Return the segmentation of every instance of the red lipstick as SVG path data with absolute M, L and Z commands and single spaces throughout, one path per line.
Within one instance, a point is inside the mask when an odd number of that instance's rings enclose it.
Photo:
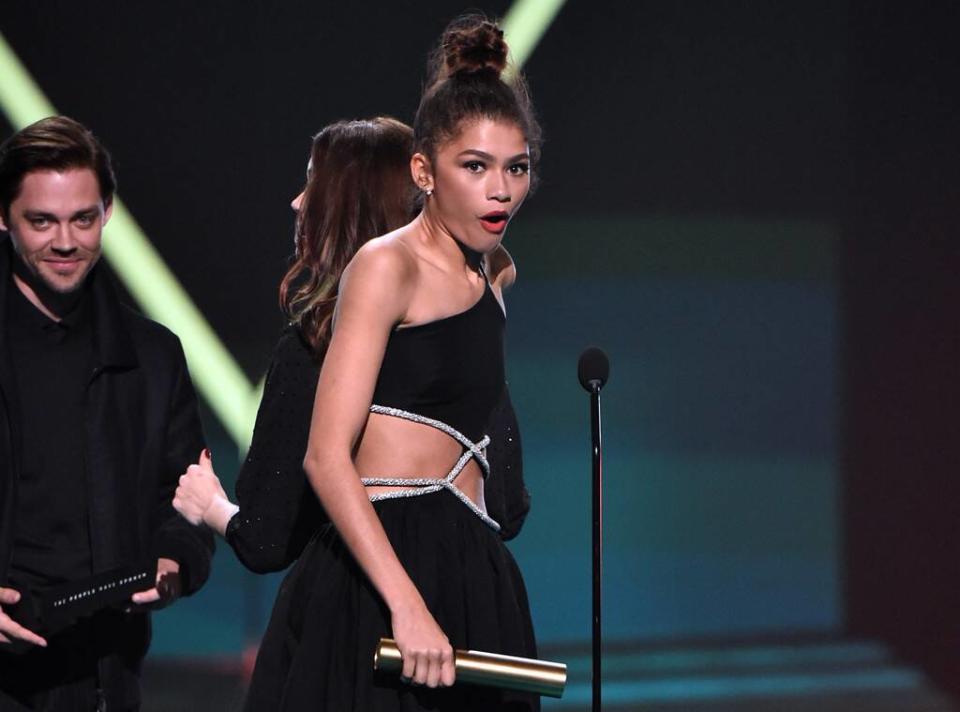
M 503 232 L 509 220 L 510 214 L 506 211 L 494 211 L 481 216 L 479 219 L 485 230 L 492 233 L 499 234 Z

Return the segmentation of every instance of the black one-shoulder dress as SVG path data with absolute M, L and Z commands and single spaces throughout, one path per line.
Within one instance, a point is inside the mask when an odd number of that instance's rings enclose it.
M 474 507 L 456 487 L 456 475 L 473 458 L 488 473 L 485 454 L 502 456 L 504 449 L 520 449 L 506 387 L 503 363 L 504 314 L 488 285 L 479 301 L 465 312 L 428 324 L 396 329 L 389 340 L 374 396 L 373 412 L 408 419 L 441 429 L 463 445 L 464 455 L 445 478 L 423 478 L 401 493 L 371 498 L 390 542 L 436 620 L 455 647 L 535 658 L 536 646 L 525 587 L 516 563 L 504 543 L 499 523 Z M 373 654 L 379 638 L 392 636 L 389 612 L 331 523 L 324 524 L 315 533 L 282 584 L 258 656 L 245 708 L 249 711 L 413 712 L 417 710 L 531 712 L 540 708 L 537 696 L 461 684 L 434 690 L 402 684 L 396 676 L 373 672 Z M 494 443 L 483 432 L 493 417 L 503 419 L 506 409 L 509 425 Z M 399 473 L 363 473 L 367 485 L 391 483 Z M 526 514 L 525 492 L 520 505 L 491 508 L 491 514 Z M 503 492 L 495 490 L 495 504 L 502 505 Z

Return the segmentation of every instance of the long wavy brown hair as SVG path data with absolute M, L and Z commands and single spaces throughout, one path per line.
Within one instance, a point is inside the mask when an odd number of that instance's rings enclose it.
M 329 340 L 340 279 L 346 266 L 363 244 L 373 237 L 387 233 L 409 222 L 415 214 L 416 190 L 410 175 L 409 162 L 412 154 L 413 130 L 405 124 L 388 116 L 370 119 L 342 121 L 326 126 L 313 138 L 307 183 L 297 219 L 295 236 L 296 250 L 291 264 L 281 283 L 279 293 L 280 306 L 291 321 L 298 325 L 304 338 L 318 356 L 324 351 Z

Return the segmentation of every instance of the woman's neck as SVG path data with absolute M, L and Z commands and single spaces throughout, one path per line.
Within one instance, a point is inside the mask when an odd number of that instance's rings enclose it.
M 479 275 L 483 275 L 484 254 L 470 247 L 457 238 L 455 234 L 432 215 L 429 210 L 425 208 L 416 219 L 419 224 L 422 243 L 437 254 L 442 261 L 453 271 L 460 270 Z

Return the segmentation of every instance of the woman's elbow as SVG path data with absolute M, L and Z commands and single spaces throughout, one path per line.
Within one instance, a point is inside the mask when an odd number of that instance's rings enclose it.
M 319 492 L 325 483 L 330 481 L 332 474 L 343 466 L 342 458 L 335 455 L 331 456 L 331 449 L 309 447 L 303 461 L 303 469 L 315 491 Z M 346 463 L 349 464 L 349 456 Z

